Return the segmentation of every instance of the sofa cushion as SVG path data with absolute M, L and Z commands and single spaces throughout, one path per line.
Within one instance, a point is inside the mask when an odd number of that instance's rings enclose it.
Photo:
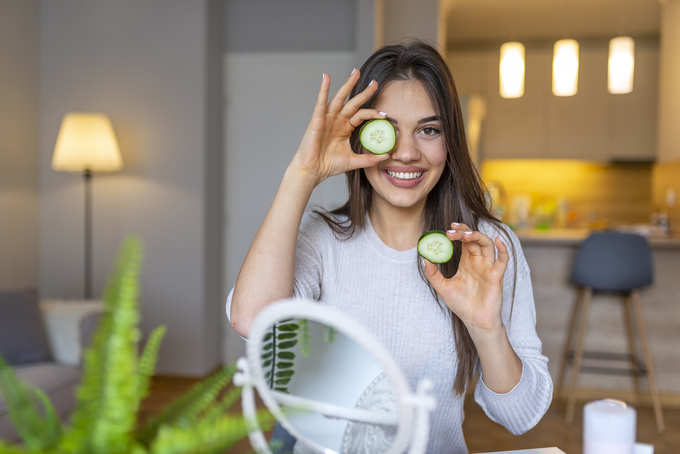
M 37 291 L 33 289 L 25 289 L 23 290 L 0 290 L 0 353 L 10 365 L 16 365 L 48 361 L 52 359 L 39 304 Z
M 37 363 L 14 367 L 18 379 L 25 384 L 40 388 L 49 398 L 63 423 L 75 406 L 76 400 L 75 391 L 79 383 L 81 375 L 80 369 L 73 366 L 63 365 L 51 362 Z M 0 395 L 0 439 L 11 442 L 19 441 L 19 437 L 11 423 L 5 403 Z

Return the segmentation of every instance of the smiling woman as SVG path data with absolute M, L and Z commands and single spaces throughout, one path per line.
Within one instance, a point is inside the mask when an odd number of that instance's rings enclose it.
M 551 402 L 552 384 L 535 326 L 535 312 L 529 269 L 516 236 L 488 211 L 480 180 L 468 154 L 460 106 L 452 76 L 440 55 L 430 46 L 418 41 L 407 45 L 390 45 L 376 51 L 359 69 L 355 69 L 329 103 L 329 77 L 324 74 L 312 118 L 266 217 L 256 235 L 227 302 L 227 313 L 235 330 L 245 338 L 257 313 L 274 301 L 291 296 L 303 297 L 336 307 L 366 325 L 387 348 L 413 384 L 425 376 L 433 381 L 437 404 L 429 436 L 427 452 L 467 453 L 462 431 L 464 391 L 479 374 L 474 396 L 489 417 L 515 433 L 525 432 L 538 422 Z M 350 196 L 344 205 L 329 212 L 304 212 L 312 191 L 322 180 L 345 172 Z M 396 143 L 390 152 L 378 156 L 362 148 L 360 137 L 362 123 L 378 119 L 389 121 L 395 129 Z M 445 234 L 454 245 L 450 260 L 440 265 L 419 260 L 416 245 L 424 231 L 448 229 Z

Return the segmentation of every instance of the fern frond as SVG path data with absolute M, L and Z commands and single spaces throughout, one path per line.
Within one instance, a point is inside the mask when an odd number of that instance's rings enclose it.
M 75 454 L 84 453 L 125 453 L 129 451 L 130 435 L 135 423 L 135 417 L 139 403 L 136 346 L 139 337 L 137 297 L 138 293 L 138 277 L 141 259 L 141 247 L 138 238 L 130 237 L 123 242 L 115 270 L 104 293 L 105 311 L 95 334 L 93 344 L 85 353 L 84 370 L 82 381 L 77 393 L 77 404 L 71 420 L 71 427 L 65 432 L 59 452 Z
M 236 363 L 230 363 L 209 377 L 196 384 L 185 393 L 177 398 L 162 411 L 158 416 L 150 418 L 138 433 L 137 439 L 146 445 L 150 444 L 158 432 L 159 428 L 163 425 L 179 425 L 186 424 L 190 421 L 195 419 L 199 413 L 205 409 L 216 397 L 219 392 L 228 384 L 236 370 Z
M 14 445 L 10 445 L 3 443 L 0 439 L 0 454 L 30 454 L 30 452 L 20 447 Z
M 209 407 L 208 407 L 200 417 L 206 420 L 214 420 L 218 419 L 229 411 L 233 405 L 239 398 L 241 395 L 242 387 L 232 387 L 220 401 L 216 401 Z
M 151 454 L 186 454 L 198 452 L 202 454 L 215 454 L 222 453 L 248 434 L 252 429 L 251 425 L 242 415 L 226 415 L 216 421 L 198 420 L 191 425 L 184 427 L 162 425 L 150 450 Z M 273 426 L 275 419 L 270 413 L 263 409 L 257 413 L 258 424 L 263 431 L 269 430 Z
M 0 393 L 4 398 L 10 419 L 27 448 L 31 451 L 36 451 L 53 447 L 59 440 L 61 433 L 61 424 L 50 401 L 44 393 L 36 388 L 22 383 L 17 377 L 13 370 L 0 355 Z M 38 408 L 38 401 L 43 405 L 44 417 Z
M 150 335 L 149 339 L 146 344 L 138 363 L 138 388 L 137 390 L 140 403 L 148 394 L 150 379 L 154 372 L 159 348 L 166 331 L 165 326 L 161 326 L 154 329 Z
M 300 349 L 302 354 L 307 358 L 309 357 L 310 341 L 309 323 L 307 319 L 302 319 L 299 323 L 300 329 L 299 327 Z

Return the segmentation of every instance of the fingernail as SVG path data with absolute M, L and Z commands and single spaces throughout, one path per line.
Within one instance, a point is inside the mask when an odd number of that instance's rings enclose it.
M 326 74 L 324 73 L 322 73 L 322 81 L 325 80 Z
M 452 224 L 457 226 L 460 225 L 459 223 L 455 222 L 452 223 Z
M 474 232 L 470 231 L 466 231 L 465 230 L 464 235 L 470 235 Z
M 380 111 L 379 114 L 383 116 L 386 116 L 387 114 L 386 112 Z
M 447 230 L 447 233 L 451 233 L 452 234 L 456 233 L 456 230 Z
M 357 68 L 355 66 L 351 72 L 351 75 L 355 74 L 357 72 Z
M 371 86 L 375 84 L 376 82 L 375 80 L 371 80 L 371 83 L 370 81 L 369 86 Z

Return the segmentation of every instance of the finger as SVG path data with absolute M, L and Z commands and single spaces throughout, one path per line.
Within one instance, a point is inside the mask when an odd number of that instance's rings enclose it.
M 376 165 L 383 161 L 388 159 L 390 155 L 387 153 L 380 155 L 375 155 L 371 153 L 367 153 L 357 154 L 352 152 L 349 163 L 350 169 L 348 170 L 352 170 L 371 167 Z
M 378 83 L 374 80 L 372 80 L 365 89 L 350 99 L 342 108 L 339 115 L 344 118 L 348 118 L 352 116 L 363 105 L 373 96 L 376 91 L 378 87 Z
M 343 105 L 345 100 L 350 94 L 352 89 L 358 80 L 359 76 L 359 69 L 354 68 L 352 72 L 345 83 L 341 87 L 335 95 L 332 100 L 328 107 L 327 113 L 335 113 L 339 112 Z
M 421 258 L 424 265 L 424 269 L 425 275 L 428 280 L 437 293 L 441 295 L 444 289 L 444 286 L 446 282 L 446 279 L 436 265 L 425 259 Z
M 496 261 L 493 266 L 494 272 L 502 276 L 506 270 L 509 259 L 509 255 L 507 247 L 500 237 L 496 237 L 495 242 L 496 248 L 498 252 Z
M 353 129 L 359 127 L 361 123 L 367 120 L 374 119 L 384 119 L 387 114 L 383 112 L 379 112 L 375 109 L 361 109 L 353 115 L 349 120 L 349 124 L 351 125 Z
M 493 241 L 486 235 L 478 231 L 468 231 L 463 234 L 463 242 L 470 244 L 476 244 L 479 248 L 479 253 L 483 256 L 488 259 L 493 263 L 495 259 L 495 250 Z
M 323 72 L 321 86 L 319 90 L 316 103 L 313 111 L 311 124 L 312 128 L 320 129 L 323 125 L 324 118 L 326 110 L 327 100 L 329 91 L 330 83 L 330 76 Z
M 447 237 L 453 241 L 459 241 L 463 244 L 462 250 L 462 254 L 472 256 L 483 256 L 482 251 L 480 246 L 473 241 L 469 241 L 470 237 L 474 232 L 467 229 L 463 229 L 463 227 L 467 227 L 463 224 L 458 224 L 459 230 L 455 229 L 447 230 Z

